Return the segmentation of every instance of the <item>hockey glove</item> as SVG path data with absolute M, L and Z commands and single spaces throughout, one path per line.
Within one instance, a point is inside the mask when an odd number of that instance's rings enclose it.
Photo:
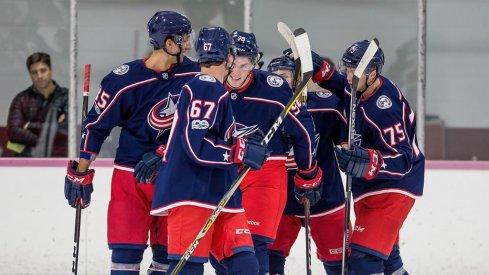
M 332 69 L 329 63 L 323 59 L 323 58 L 313 51 L 311 51 L 312 58 L 313 62 L 313 77 L 312 79 L 314 83 L 319 83 L 323 81 L 328 80 L 331 76 L 334 70 L 335 69 Z
M 166 146 L 162 144 L 158 147 L 156 151 L 151 151 L 144 154 L 139 162 L 136 166 L 134 170 L 134 175 L 138 183 L 146 184 L 152 182 L 156 175 L 162 163 L 162 159 L 165 153 Z
M 270 153 L 266 146 L 261 146 L 261 138 L 257 135 L 253 135 L 246 138 L 235 138 L 235 144 L 231 149 L 231 162 L 238 164 L 243 164 L 248 166 L 254 170 L 259 170 L 262 166 L 266 159 Z
M 67 174 L 65 177 L 65 184 L 64 191 L 66 200 L 67 199 L 70 206 L 75 207 L 80 203 L 82 208 L 83 209 L 89 206 L 91 199 L 91 194 L 93 191 L 93 187 L 92 182 L 95 172 L 92 168 L 84 172 L 78 172 L 76 171 L 78 164 L 76 161 L 70 160 L 67 167 Z
M 354 146 L 353 150 L 349 150 L 342 148 L 335 147 L 335 150 L 340 168 L 344 172 L 348 175 L 354 177 L 359 178 L 363 178 L 369 180 L 373 179 L 377 174 L 383 164 L 383 160 L 382 156 L 379 151 L 370 149 L 365 149 L 359 146 Z
M 309 201 L 311 206 L 315 205 L 321 198 L 323 186 L 319 185 L 318 187 L 311 189 L 303 189 L 296 186 L 294 186 L 294 192 L 296 200 L 301 204 L 303 204 L 306 197 Z
M 317 160 L 310 169 L 306 170 L 298 169 L 294 177 L 295 189 L 294 187 L 295 196 L 297 201 L 302 204 L 305 198 L 309 199 L 311 206 L 315 204 L 321 198 L 322 188 L 321 184 L 322 178 L 322 171 L 317 165 Z

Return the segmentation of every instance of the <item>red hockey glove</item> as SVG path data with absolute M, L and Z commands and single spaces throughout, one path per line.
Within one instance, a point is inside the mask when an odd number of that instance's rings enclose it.
M 92 168 L 82 173 L 76 171 L 78 164 L 76 161 L 70 160 L 67 166 L 67 174 L 65 177 L 65 184 L 64 189 L 65 197 L 68 201 L 70 206 L 76 207 L 79 202 L 83 209 L 89 206 L 91 199 L 91 194 L 93 191 L 92 179 L 93 180 L 95 171 Z
M 295 182 L 294 191 L 295 197 L 298 202 L 302 204 L 306 198 L 310 200 L 310 206 L 314 205 L 320 200 L 322 193 L 322 184 L 321 186 L 322 178 L 322 171 L 317 165 L 317 160 L 309 170 L 304 170 L 298 169 L 294 178 L 294 184 Z
M 313 77 L 312 79 L 314 83 L 320 83 L 320 82 L 328 80 L 332 75 L 334 70 L 327 61 L 323 59 L 323 58 L 313 51 L 311 52 L 313 63 Z
M 235 138 L 235 144 L 231 149 L 231 162 L 238 164 L 244 164 L 248 166 L 254 170 L 259 170 L 262 166 L 266 159 L 269 155 L 269 152 L 266 146 L 262 146 L 260 142 L 262 138 L 257 135 L 252 135 L 245 138 Z
M 304 170 L 298 169 L 296 174 L 294 177 L 294 182 L 297 187 L 304 189 L 312 189 L 317 187 L 321 184 L 322 176 L 322 171 L 317 165 L 317 160 L 310 169 Z
M 343 171 L 348 175 L 353 177 L 362 178 L 369 180 L 374 179 L 383 164 L 383 160 L 382 156 L 379 151 L 370 149 L 365 149 L 359 146 L 354 146 L 352 150 L 347 150 L 343 148 L 339 149 L 338 147 L 335 147 L 335 150 L 340 168 Z

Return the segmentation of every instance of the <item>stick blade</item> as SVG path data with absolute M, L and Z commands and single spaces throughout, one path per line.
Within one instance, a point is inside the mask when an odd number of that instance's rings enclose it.
M 295 59 L 299 58 L 296 56 L 298 52 L 295 44 L 293 41 L 294 34 L 288 26 L 283 22 L 278 22 L 277 24 L 277 28 L 279 32 L 286 41 L 294 54 L 294 59 Z
M 355 77 L 359 79 L 364 72 L 370 62 L 379 48 L 379 42 L 377 38 L 373 38 L 370 42 L 368 47 L 361 59 L 356 69 L 355 68 L 354 77 Z
M 298 53 L 298 54 L 301 59 L 301 69 L 303 73 L 304 74 L 309 71 L 313 72 L 313 64 L 312 60 L 311 49 L 307 32 L 302 28 L 299 28 L 294 31 L 294 39 Z

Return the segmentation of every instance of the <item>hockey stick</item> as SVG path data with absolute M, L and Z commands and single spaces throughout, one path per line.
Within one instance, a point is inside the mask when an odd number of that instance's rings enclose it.
M 73 274 L 77 275 L 78 268 L 79 248 L 80 237 L 81 219 L 82 209 L 80 201 L 76 207 L 75 227 L 74 238 L 73 258 L 72 271 Z M 86 118 L 88 107 L 89 89 L 91 64 L 85 64 L 84 79 L 83 99 L 82 112 L 82 123 Z M 81 129 L 81 135 L 83 135 L 83 126 Z
M 358 83 L 365 70 L 379 48 L 379 42 L 377 38 L 373 38 L 370 43 L 354 72 L 351 89 L 350 108 L 349 116 L 348 143 L 349 148 L 351 148 L 356 134 L 355 123 L 357 100 L 357 91 Z M 349 241 L 349 220 L 350 220 L 352 177 L 348 176 L 345 188 L 346 190 L 345 209 L 344 232 L 342 256 L 342 274 L 348 274 L 348 264 L 347 260 Z
M 303 203 L 305 216 L 304 220 L 306 244 L 306 269 L 307 275 L 311 275 L 311 255 L 310 224 L 310 203 L 309 199 L 305 198 Z M 293 53 L 297 53 L 298 51 L 295 44 L 295 41 L 290 41 L 290 37 L 292 33 L 290 29 L 286 24 L 282 22 L 277 22 L 277 28 L 279 32 L 285 39 L 290 45 Z M 294 55 L 295 63 L 295 68 L 292 85 L 294 91 L 299 81 L 299 77 L 301 73 L 300 66 L 300 56 Z M 307 98 L 307 89 L 303 91 L 302 97 L 303 103 L 306 104 Z
M 302 93 L 302 91 L 306 88 L 307 84 L 312 77 L 313 72 L 312 61 L 308 36 L 304 29 L 300 28 L 294 32 L 295 40 L 299 50 L 302 50 L 298 54 L 302 57 L 301 59 L 303 63 L 302 67 L 306 70 L 304 79 L 295 91 L 292 97 L 287 104 L 269 130 L 261 142 L 263 146 L 267 145 L 285 118 L 289 113 L 296 101 Z M 203 227 L 194 240 L 189 246 L 171 274 L 174 275 L 178 274 L 190 257 L 193 252 L 204 237 L 232 196 L 235 192 L 246 175 L 250 171 L 250 167 L 245 167 L 234 182 L 230 188 L 225 194 L 205 223 Z
M 309 199 L 306 198 L 303 203 L 304 204 L 305 220 L 304 224 L 305 228 L 306 246 L 306 267 L 307 275 L 311 275 L 311 250 L 310 229 L 310 203 Z
M 298 84 L 299 80 L 300 79 L 303 79 L 304 76 L 302 75 L 301 74 L 301 63 L 300 56 L 296 53 L 298 53 L 298 50 L 295 42 L 293 38 L 294 38 L 293 32 L 290 29 L 286 24 L 282 22 L 278 22 L 277 24 L 277 28 L 279 32 L 289 45 L 291 49 L 294 54 L 295 69 L 293 77 L 292 88 L 293 92 L 294 91 Z M 302 99 L 304 104 L 306 103 L 307 95 L 307 89 L 302 94 L 303 98 Z M 298 77 L 301 75 L 302 76 L 301 78 Z

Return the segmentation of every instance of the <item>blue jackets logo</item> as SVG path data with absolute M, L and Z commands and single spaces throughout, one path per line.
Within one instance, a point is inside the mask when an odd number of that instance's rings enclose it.
M 279 87 L 283 84 L 284 80 L 280 77 L 275 75 L 269 75 L 267 78 L 267 82 L 270 86 L 275 87 Z
M 387 96 L 383 95 L 377 99 L 377 100 L 376 104 L 378 108 L 383 109 L 387 109 L 391 107 L 392 106 L 392 102 Z
M 173 117 L 177 107 L 176 104 L 178 100 L 179 94 L 173 95 L 169 93 L 168 97 L 160 101 L 152 107 L 148 115 L 148 122 L 151 127 L 159 132 L 158 136 L 164 132 L 170 129 L 173 121 Z
M 128 65 L 124 64 L 113 70 L 113 73 L 118 75 L 122 75 L 126 74 L 129 70 L 129 66 Z
M 250 135 L 260 130 L 258 127 L 258 125 L 247 126 L 239 123 L 235 123 L 235 129 L 233 135 L 235 137 L 245 137 Z

